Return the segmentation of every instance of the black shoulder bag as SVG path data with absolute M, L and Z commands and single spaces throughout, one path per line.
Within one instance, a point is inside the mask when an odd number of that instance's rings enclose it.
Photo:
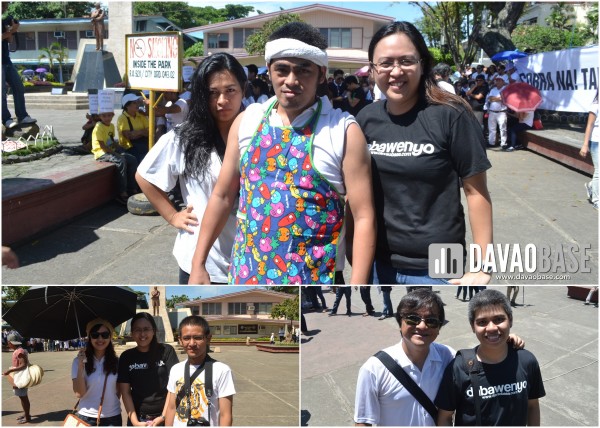
M 414 381 L 402 368 L 401 366 L 396 363 L 392 357 L 382 350 L 373 355 L 380 360 L 384 365 L 420 404 L 424 407 L 431 416 L 436 424 L 437 422 L 437 416 L 438 412 L 437 408 L 427 395 L 423 391 Z
M 469 376 L 472 384 L 476 418 L 476 426 L 482 426 L 481 413 L 481 398 L 479 395 L 479 388 L 480 384 L 478 376 L 480 369 L 480 365 L 477 359 L 475 349 L 462 349 L 456 353 L 462 355 L 465 365 L 465 371 Z
M 176 398 L 176 408 L 178 408 L 183 398 L 187 395 L 188 401 L 188 405 L 186 411 L 186 419 L 189 426 L 210 426 L 210 414 L 211 398 L 213 394 L 213 387 L 212 376 L 214 359 L 207 355 L 204 362 L 195 370 L 191 377 L 189 373 L 189 360 L 186 361 L 184 369 L 184 387 L 180 389 Z M 195 380 L 206 368 L 205 382 L 204 383 L 205 393 L 208 400 L 208 421 L 194 420 L 190 425 L 191 415 L 191 386 Z

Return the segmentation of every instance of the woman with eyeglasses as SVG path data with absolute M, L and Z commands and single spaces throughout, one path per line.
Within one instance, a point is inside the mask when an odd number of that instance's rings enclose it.
M 225 53 L 217 53 L 204 59 L 200 64 L 192 77 L 191 104 L 186 121 L 162 137 L 137 168 L 136 178 L 140 187 L 148 199 L 166 221 L 179 230 L 173 252 L 179 266 L 179 283 L 187 285 L 202 219 L 210 196 L 216 183 L 221 167 L 230 126 L 242 109 L 243 90 L 247 79 L 243 68 L 233 56 Z M 236 228 L 235 211 L 229 214 L 225 227 L 213 245 L 206 261 L 206 268 L 213 282 L 226 284 L 230 259 Z M 167 194 L 178 182 L 187 209 L 180 211 L 172 205 Z
M 165 424 L 165 405 L 167 394 L 167 385 L 170 369 L 179 361 L 173 346 L 166 344 L 160 344 L 157 339 L 157 327 L 153 317 L 148 312 L 140 312 L 131 319 L 131 334 L 137 346 L 122 353 L 119 360 L 119 367 L 117 383 L 128 417 L 128 426 L 160 426 Z
M 88 339 L 85 349 L 78 352 L 77 356 L 73 361 L 71 370 L 73 385 L 73 390 L 79 399 L 77 417 L 94 426 L 122 426 L 121 409 L 119 395 L 116 382 L 117 378 L 118 359 L 112 344 L 113 326 L 106 320 L 98 318 L 89 322 L 86 327 L 86 331 Z
M 468 104 L 461 98 L 438 87 L 432 73 L 433 59 L 421 34 L 412 24 L 405 22 L 393 22 L 380 29 L 371 40 L 368 53 L 373 78 L 386 97 L 384 101 L 366 106 L 356 117 L 366 137 L 372 157 L 372 169 L 378 232 L 373 278 L 374 284 L 449 284 L 446 279 L 431 278 L 428 273 L 429 255 L 429 244 L 440 243 L 465 244 L 465 220 L 460 192 L 461 181 L 466 196 L 473 241 L 483 249 L 492 242 L 492 206 L 486 183 L 486 170 L 492 167 L 483 148 L 483 134 Z M 490 280 L 490 274 L 483 272 L 466 273 L 461 279 L 450 281 L 456 284 L 487 284 Z

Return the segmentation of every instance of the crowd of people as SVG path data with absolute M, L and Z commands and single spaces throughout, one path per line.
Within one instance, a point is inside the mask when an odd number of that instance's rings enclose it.
M 208 353 L 212 336 L 208 322 L 202 317 L 193 315 L 185 318 L 179 323 L 178 332 L 179 342 L 188 357 L 182 362 L 171 345 L 159 343 L 157 337 L 157 327 L 152 315 L 141 311 L 131 319 L 131 335 L 137 346 L 125 351 L 118 358 L 113 346 L 114 328 L 109 322 L 101 318 L 94 319 L 86 325 L 87 340 L 72 362 L 71 369 L 72 388 L 77 399 L 75 416 L 84 424 L 96 426 L 123 426 L 122 409 L 127 413 L 126 426 L 232 426 L 233 395 L 236 393 L 231 370 L 227 365 L 212 358 Z M 27 369 L 29 363 L 28 352 L 21 340 L 13 331 L 6 335 L 7 345 L 13 353 L 10 368 L 2 373 L 12 385 L 15 396 L 19 397 L 25 414 L 16 418 L 18 424 L 31 423 L 31 404 L 28 398 L 28 388 L 15 385 L 15 372 Z
M 74 350 L 80 349 L 84 347 L 85 343 L 82 339 L 78 338 L 67 340 L 32 338 L 25 339 L 21 338 L 19 339 L 23 342 L 22 347 L 30 353 L 41 352 L 54 352 Z M 3 348 L 8 346 L 8 337 L 19 334 L 14 330 L 6 330 L 6 329 L 2 331 L 2 344 Z

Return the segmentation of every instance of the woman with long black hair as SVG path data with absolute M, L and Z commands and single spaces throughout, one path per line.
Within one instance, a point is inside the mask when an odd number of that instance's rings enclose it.
M 207 203 L 216 183 L 221 167 L 230 126 L 242 109 L 243 90 L 247 79 L 243 68 L 233 56 L 225 53 L 217 53 L 206 58 L 200 64 L 192 77 L 191 104 L 186 121 L 162 137 L 138 167 L 136 178 L 140 187 L 150 202 L 168 222 L 179 230 L 173 252 L 179 266 L 179 284 L 187 284 L 191 267 L 191 260 L 195 250 L 199 229 Z M 225 227 L 211 249 L 206 262 L 206 266 L 214 283 L 227 283 L 227 276 L 236 227 L 235 214 L 230 213 Z M 175 186 L 178 177 L 183 198 L 188 208 L 178 212 L 168 199 L 167 192 Z
M 366 137 L 371 154 L 378 236 L 373 275 L 374 284 L 436 285 L 449 283 L 445 278 L 433 278 L 429 276 L 429 244 L 461 244 L 465 248 L 466 226 L 460 191 L 461 183 L 465 195 L 473 241 L 483 250 L 492 242 L 492 203 L 487 187 L 486 171 L 491 167 L 483 147 L 483 134 L 469 106 L 465 100 L 440 88 L 432 75 L 433 59 L 419 30 L 408 22 L 393 22 L 380 29 L 372 38 L 368 53 L 372 78 L 386 96 L 386 101 L 369 105 L 362 109 L 356 118 Z M 460 279 L 454 279 L 449 282 L 462 285 L 486 285 L 491 277 L 487 271 L 468 272 Z
M 170 369 L 179 361 L 173 346 L 159 343 L 157 337 L 157 327 L 153 317 L 148 312 L 140 312 L 131 319 L 131 334 L 137 346 L 122 353 L 119 360 L 119 367 L 117 383 L 128 417 L 128 426 L 157 426 L 164 425 L 165 405 L 167 394 L 167 385 Z
M 73 385 L 73 390 L 79 399 L 77 416 L 92 426 L 122 426 L 121 407 L 116 383 L 117 379 L 118 360 L 112 343 L 113 327 L 108 321 L 98 318 L 89 322 L 86 327 L 88 341 L 85 349 L 80 351 L 73 361 L 71 370 Z

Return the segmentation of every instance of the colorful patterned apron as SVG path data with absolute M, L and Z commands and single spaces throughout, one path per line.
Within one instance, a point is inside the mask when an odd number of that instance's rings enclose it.
M 322 102 L 318 100 L 318 109 L 302 128 L 269 126 L 268 119 L 276 101 L 269 107 L 240 162 L 240 195 L 237 231 L 229 274 L 229 282 L 237 284 L 333 284 L 339 234 L 344 220 L 344 200 L 335 189 L 314 167 L 312 160 L 312 147 L 316 125 L 321 112 Z

